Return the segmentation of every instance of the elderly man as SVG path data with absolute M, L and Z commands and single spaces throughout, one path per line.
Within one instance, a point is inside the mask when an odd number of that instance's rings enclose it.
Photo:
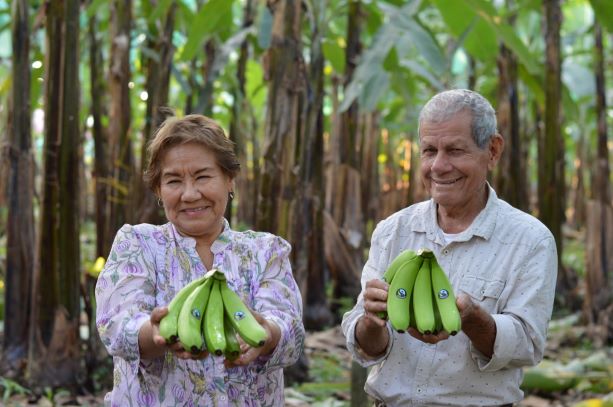
M 369 257 L 362 274 L 362 291 L 354 308 L 344 315 L 342 325 L 348 348 L 362 366 L 372 366 L 364 390 L 376 400 L 376 406 L 505 406 L 521 400 L 522 367 L 536 364 L 542 359 L 545 345 L 547 325 L 552 313 L 557 269 L 556 245 L 553 236 L 545 226 L 532 216 L 512 207 L 498 197 L 487 181 L 488 172 L 497 164 L 504 146 L 503 137 L 497 133 L 495 112 L 489 102 L 476 92 L 457 89 L 436 94 L 424 107 L 419 116 L 419 132 L 422 180 L 432 199 L 406 207 L 380 222 L 373 233 Z M 413 328 L 408 328 L 408 333 L 397 333 L 378 315 L 386 309 L 388 284 L 381 279 L 393 259 L 405 249 L 418 250 L 423 248 L 431 250 L 446 273 L 457 296 L 456 302 L 462 318 L 462 331 L 453 337 L 444 331 L 434 334 L 423 335 Z

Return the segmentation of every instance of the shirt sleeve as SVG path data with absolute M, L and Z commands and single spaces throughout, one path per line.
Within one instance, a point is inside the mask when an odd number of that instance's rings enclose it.
M 514 368 L 535 365 L 543 359 L 548 325 L 552 313 L 557 275 L 557 253 L 554 239 L 550 236 L 541 240 L 528 255 L 508 301 L 501 313 L 493 315 L 496 325 L 497 331 L 492 358 L 488 359 L 471 345 L 471 352 L 481 371 L 493 371 L 505 368 Z
M 372 358 L 362 351 L 355 338 L 355 331 L 358 320 L 364 315 L 364 306 L 363 295 L 365 288 L 367 282 L 373 279 L 381 279 L 385 271 L 379 269 L 380 260 L 383 249 L 381 242 L 381 229 L 379 226 L 373 233 L 373 235 L 368 259 L 363 269 L 361 279 L 361 284 L 362 290 L 358 297 L 356 304 L 351 310 L 344 314 L 341 326 L 344 335 L 346 339 L 347 348 L 354 358 L 355 361 L 362 366 L 367 367 L 380 363 L 387 358 L 391 350 L 393 344 L 394 338 L 390 325 L 387 323 L 387 327 L 390 339 L 385 351 L 382 355 L 376 358 Z
M 105 266 L 98 278 L 95 292 L 97 307 L 96 325 L 101 339 L 110 355 L 121 358 L 127 362 L 134 373 L 138 371 L 140 363 L 140 356 L 138 340 L 138 334 L 142 324 L 150 318 L 150 313 L 154 306 L 155 301 L 154 297 L 155 277 L 153 263 L 139 235 L 131 225 L 124 225 L 117 233 Z
M 262 279 L 258 289 L 254 296 L 255 300 L 254 309 L 280 328 L 280 339 L 274 351 L 270 355 L 258 358 L 258 371 L 263 372 L 291 365 L 297 361 L 303 350 L 305 335 L 305 331 L 302 319 L 302 299 L 301 294 L 292 272 L 289 256 L 291 249 L 289 243 L 279 237 L 275 236 L 264 260 L 265 266 Z

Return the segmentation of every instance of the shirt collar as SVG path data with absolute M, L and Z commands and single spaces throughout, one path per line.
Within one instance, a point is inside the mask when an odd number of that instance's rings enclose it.
M 223 229 L 211 246 L 211 252 L 216 253 L 222 251 L 230 244 L 233 231 L 230 227 L 229 222 L 223 217 Z M 196 240 L 192 237 L 181 235 L 178 231 L 173 223 L 169 221 L 167 230 L 170 239 L 175 240 L 181 248 L 195 248 L 196 244 Z
M 492 236 L 495 228 L 498 210 L 497 209 L 497 195 L 492 187 L 487 183 L 489 193 L 487 202 L 485 207 L 477 216 L 469 227 L 458 235 L 457 241 L 469 241 L 473 236 L 477 236 L 487 240 Z M 442 245 L 445 244 L 438 232 L 440 228 L 437 221 L 437 204 L 431 198 L 426 205 L 422 206 L 411 224 L 412 231 L 426 233 L 428 239 Z

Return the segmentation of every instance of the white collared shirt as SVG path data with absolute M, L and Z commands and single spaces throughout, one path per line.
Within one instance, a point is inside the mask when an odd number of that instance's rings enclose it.
M 489 359 L 473 347 L 466 335 L 462 332 L 434 345 L 421 342 L 406 333 L 400 334 L 388 327 L 391 339 L 383 356 L 376 359 L 368 359 L 357 345 L 355 339 L 355 325 L 363 313 L 363 294 L 359 295 L 356 306 L 344 315 L 342 326 L 349 349 L 357 362 L 364 366 L 372 366 L 365 387 L 366 392 L 390 406 L 492 406 L 516 402 L 524 398 L 519 386 L 522 379 L 522 367 L 537 364 L 543 357 L 548 323 L 552 312 L 557 272 L 557 255 L 555 241 L 549 230 L 537 219 L 515 208 L 499 198 L 490 186 L 487 205 L 468 228 L 455 236 L 452 242 L 446 244 L 437 223 L 436 204 L 431 200 L 415 204 L 392 215 L 378 224 L 373 234 L 368 260 L 364 267 L 361 281 L 363 290 L 367 281 L 381 277 L 394 258 L 403 250 L 427 248 L 433 251 L 440 265 L 447 274 L 456 294 L 462 291 L 493 315 L 497 330 L 493 356 Z

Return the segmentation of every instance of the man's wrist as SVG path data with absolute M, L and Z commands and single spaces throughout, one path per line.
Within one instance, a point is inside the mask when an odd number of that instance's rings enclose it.
M 354 336 L 356 347 L 361 354 L 366 357 L 372 359 L 378 358 L 384 354 L 387 348 L 390 339 L 387 327 L 368 323 L 367 317 L 361 316 L 356 324 Z

